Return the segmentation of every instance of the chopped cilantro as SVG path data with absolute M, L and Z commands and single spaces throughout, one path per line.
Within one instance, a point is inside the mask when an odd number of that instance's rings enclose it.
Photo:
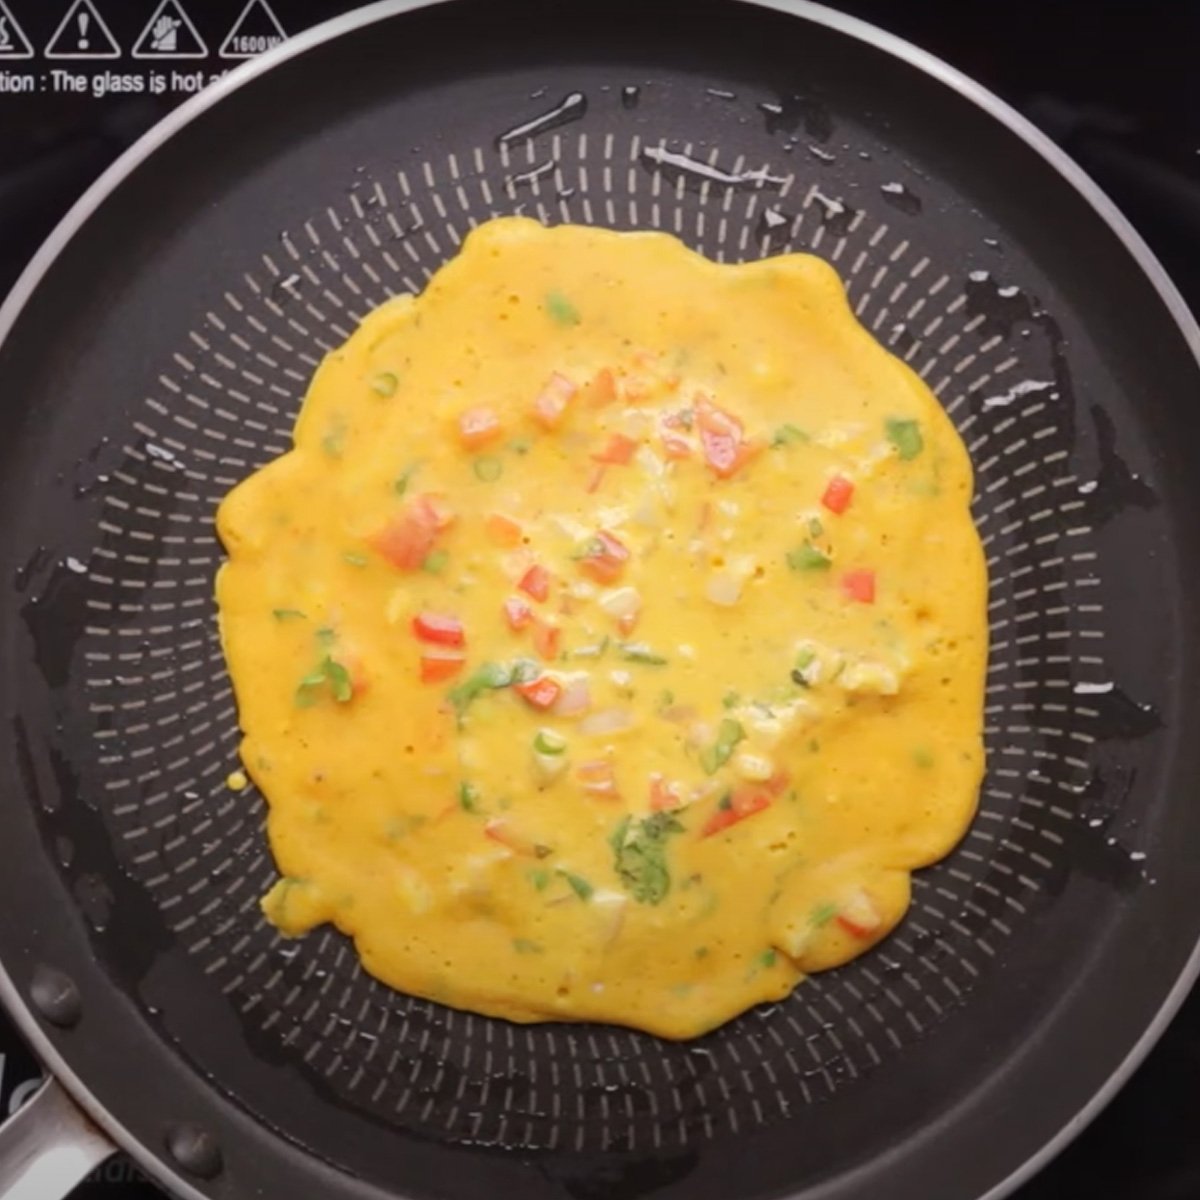
M 438 574 L 444 569 L 449 559 L 449 553 L 444 549 L 437 549 L 432 551 L 427 555 L 422 564 L 422 569 L 433 574 Z
M 558 872 L 566 881 L 579 899 L 586 901 L 590 900 L 595 890 L 592 884 L 581 876 L 565 869 L 559 868 Z
M 546 293 L 544 305 L 546 312 L 554 322 L 562 326 L 573 326 L 579 324 L 581 320 L 580 314 L 576 307 L 561 293 L 556 291 Z
M 292 619 L 306 619 L 306 614 L 297 609 L 280 608 L 272 609 L 272 614 L 275 619 L 280 621 L 284 621 Z
M 669 834 L 683 832 L 684 827 L 674 814 L 659 811 L 637 822 L 627 816 L 616 826 L 609 840 L 614 852 L 614 868 L 635 901 L 657 906 L 670 891 L 670 876 L 666 859 L 666 844 Z
M 741 699 L 738 693 L 733 691 L 727 691 L 722 698 L 722 704 L 725 709 L 731 709 L 736 707 L 740 704 Z
M 887 438 L 903 461 L 910 461 L 921 453 L 924 444 L 918 423 L 911 419 L 888 418 L 885 422 L 885 430 Z
M 317 700 L 317 689 L 327 684 L 336 703 L 348 703 L 353 697 L 353 683 L 349 672 L 345 666 L 330 656 L 326 656 L 317 667 L 302 679 L 297 689 L 295 701 L 299 707 L 309 707 Z
M 527 877 L 538 892 L 544 891 L 549 884 L 551 879 L 551 874 L 547 869 L 541 868 L 535 868 L 527 871 Z
M 463 811 L 472 814 L 480 812 L 478 789 L 472 783 L 464 781 L 460 784 L 458 794 L 459 805 Z
M 525 455 L 532 448 L 532 439 L 528 437 L 519 437 L 512 440 L 507 444 L 507 448 L 519 455 Z
M 815 927 L 819 928 L 829 923 L 837 915 L 838 907 L 834 904 L 828 902 L 817 905 L 810 914 L 810 921 Z
M 759 965 L 765 968 L 773 967 L 777 960 L 777 954 L 774 948 L 769 948 L 760 955 L 759 960 Z

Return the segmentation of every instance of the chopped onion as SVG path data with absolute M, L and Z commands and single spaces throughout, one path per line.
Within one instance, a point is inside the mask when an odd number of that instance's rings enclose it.
M 568 765 L 567 757 L 563 753 L 549 754 L 535 751 L 533 757 L 539 776 L 546 781 L 550 781 L 563 773 Z
M 641 610 L 641 596 L 634 587 L 623 587 L 603 593 L 600 597 L 598 603 L 607 614 L 616 618 L 635 617 Z
M 709 580 L 706 586 L 706 597 L 714 604 L 727 607 L 735 605 L 740 599 L 744 583 L 743 577 L 730 571 L 725 570 L 714 574 Z
M 580 732 L 589 735 L 605 735 L 623 731 L 631 727 L 633 723 L 631 714 L 625 709 L 612 708 L 598 711 L 587 716 L 580 724 Z
M 590 707 L 590 690 L 587 674 L 580 674 L 561 680 L 564 688 L 553 706 L 554 714 L 561 716 L 577 716 L 588 711 Z

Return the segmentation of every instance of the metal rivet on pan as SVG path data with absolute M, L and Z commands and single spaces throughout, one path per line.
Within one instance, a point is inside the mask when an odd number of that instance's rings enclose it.
M 190 1124 L 181 1124 L 168 1130 L 165 1140 L 166 1148 L 175 1161 L 189 1173 L 205 1179 L 212 1179 L 223 1170 L 223 1157 L 216 1139 L 204 1129 Z
M 30 997 L 35 1010 L 49 1022 L 61 1028 L 68 1029 L 76 1025 L 82 1017 L 82 1000 L 77 986 L 69 976 L 54 968 L 40 964 L 34 969 L 30 986 Z

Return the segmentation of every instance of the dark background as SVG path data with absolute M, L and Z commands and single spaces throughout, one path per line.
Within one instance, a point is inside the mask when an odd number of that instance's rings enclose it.
M 1062 0 L 846 0 L 839 7 L 905 37 L 953 64 L 1008 100 L 1072 154 L 1127 214 L 1157 253 L 1195 311 L 1200 311 L 1200 75 L 1195 64 L 1200 41 L 1200 4 L 1187 0 L 1149 0 L 1083 4 Z M 1200 996 L 1195 993 L 1142 1068 L 1098 1120 L 1037 1179 L 1018 1192 L 1019 1200 L 1082 1196 L 1121 1200 L 1194 1200 L 1200 1192 Z M 0 295 L 8 288 L 60 216 L 105 166 L 182 97 L 56 95 L 48 91 L 30 96 L 0 95 Z M 173 63 L 182 71 L 225 69 L 214 53 L 245 5 L 245 0 L 186 0 L 184 7 L 213 52 L 206 61 Z M 157 1195 L 128 1164 L 117 1159 L 76 1194 L 77 1200 L 144 1200 Z M 22 1085 L 37 1073 L 32 1061 L 0 1017 L 0 1113 L 6 1112 Z M 44 46 L 68 8 L 68 0 L 8 0 L 8 7 L 37 51 Z M 94 0 L 122 48 L 131 47 L 157 5 L 156 0 Z M 355 6 L 352 0 L 273 0 L 271 6 L 288 35 Z M 52 64 L 79 71 L 132 69 L 126 60 L 98 64 L 10 62 L 0 56 L 0 69 L 44 71 Z

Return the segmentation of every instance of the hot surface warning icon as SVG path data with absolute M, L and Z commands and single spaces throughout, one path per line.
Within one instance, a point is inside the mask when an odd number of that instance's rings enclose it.
M 4 1 L 0 0 L 0 62 L 32 58 L 33 54 L 32 46 L 12 15 Z
M 219 50 L 220 57 L 228 59 L 249 59 L 282 43 L 287 37 L 278 20 L 265 0 L 249 0 Z
M 132 54 L 135 59 L 186 59 L 206 57 L 209 51 L 207 46 L 178 0 L 162 0 L 145 27 L 134 46 Z
M 49 41 L 45 53 L 47 59 L 105 59 L 120 58 L 121 51 L 114 37 L 97 10 L 92 0 L 75 0 Z

